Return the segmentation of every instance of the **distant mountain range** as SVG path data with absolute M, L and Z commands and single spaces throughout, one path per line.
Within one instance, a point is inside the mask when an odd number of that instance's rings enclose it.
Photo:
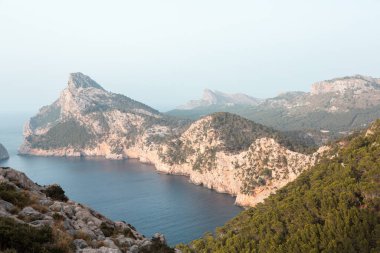
M 213 91 L 205 88 L 202 98 L 199 100 L 194 100 L 190 101 L 186 104 L 178 107 L 177 109 L 182 110 L 190 110 L 195 109 L 201 107 L 205 107 L 217 105 L 222 106 L 246 105 L 258 105 L 261 101 L 260 99 L 254 98 L 247 95 L 239 93 L 235 94 L 229 94 L 223 93 L 219 91 Z
M 338 137 L 340 133 L 344 134 L 350 131 L 368 126 L 369 123 L 380 117 L 380 79 L 358 75 L 355 76 L 338 78 L 313 84 L 311 88 L 311 92 L 290 92 L 284 93 L 276 97 L 263 100 L 252 99 L 247 102 L 248 95 L 238 95 L 245 98 L 239 101 L 239 97 L 232 95 L 228 95 L 218 92 L 211 95 L 206 95 L 210 92 L 205 93 L 204 97 L 196 102 L 191 102 L 186 106 L 182 106 L 167 113 L 169 115 L 185 118 L 196 119 L 214 112 L 231 112 L 279 130 L 314 130 L 328 132 Z M 227 101 L 224 97 L 232 97 L 236 99 Z M 212 100 L 208 99 L 210 97 L 214 98 Z

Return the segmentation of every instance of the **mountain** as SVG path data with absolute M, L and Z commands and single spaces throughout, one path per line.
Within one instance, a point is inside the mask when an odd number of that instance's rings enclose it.
M 104 252 L 114 253 L 129 252 L 175 252 L 167 246 L 163 235 L 155 234 L 152 239 L 148 239 L 135 230 L 133 226 L 124 222 L 114 222 L 93 210 L 79 203 L 67 199 L 59 185 L 41 186 L 34 183 L 22 173 L 10 168 L 0 168 L 0 252 L 41 252 L 52 253 L 60 252 L 64 253 L 77 252 L 95 253 Z
M 59 156 L 102 156 L 112 159 L 137 158 L 144 162 L 154 164 L 157 170 L 165 173 L 187 175 L 193 183 L 202 185 L 220 192 L 225 192 L 237 196 L 236 204 L 252 206 L 261 201 L 271 193 L 294 179 L 316 161 L 319 153 L 313 153 L 317 147 L 310 136 L 292 132 L 281 133 L 236 115 L 225 113 L 218 113 L 206 116 L 192 123 L 167 116 L 143 104 L 121 95 L 110 93 L 84 74 L 76 73 L 70 75 L 68 85 L 61 94 L 59 99 L 51 105 L 42 108 L 38 114 L 30 119 L 25 128 L 25 141 L 20 150 L 21 154 Z
M 174 120 L 170 117 L 162 114 L 148 106 L 125 96 L 108 92 L 89 77 L 79 73 L 74 73 L 69 76 L 68 86 L 61 93 L 59 99 L 51 105 L 41 108 L 38 114 L 30 119 L 24 130 L 25 141 L 20 150 L 21 154 L 68 156 L 92 156 L 99 155 L 111 158 L 123 158 L 124 151 L 135 144 L 150 138 L 162 138 L 177 131 L 187 121 Z
M 215 106 L 215 105 L 202 106 L 186 110 L 174 110 L 167 113 L 170 115 L 185 118 L 196 119 L 213 112 L 223 111 L 237 114 L 262 124 L 284 131 L 294 130 L 311 131 L 323 131 L 334 137 L 338 137 L 342 134 L 347 134 L 353 130 L 366 127 L 371 122 L 380 117 L 380 79 L 356 75 L 356 76 L 337 78 L 332 80 L 320 82 L 312 85 L 311 92 L 290 92 L 284 93 L 274 98 L 267 99 L 256 105 Z
M 8 159 L 9 157 L 9 156 L 8 152 L 4 146 L 0 143 L 0 160 Z
M 293 182 L 289 184 L 265 200 L 265 202 L 243 212 L 223 226 L 217 229 L 215 234 L 208 233 L 202 238 L 194 241 L 187 245 L 179 245 L 178 247 L 183 253 L 198 252 L 358 252 L 380 252 L 380 180 L 380 119 L 367 130 L 337 142 L 327 155 L 314 167 L 304 172 Z
M 213 91 L 205 88 L 202 98 L 199 100 L 193 100 L 184 105 L 178 107 L 177 109 L 184 110 L 191 110 L 199 107 L 216 106 L 214 105 L 220 106 L 224 106 L 245 105 L 257 105 L 261 102 L 260 99 L 254 98 L 247 95 L 239 93 L 235 94 L 229 94 L 223 93 L 219 91 Z

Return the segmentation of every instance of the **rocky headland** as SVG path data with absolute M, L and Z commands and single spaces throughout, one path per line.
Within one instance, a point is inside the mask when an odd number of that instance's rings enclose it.
M 9 155 L 7 150 L 0 142 L 0 160 L 4 160 L 9 158 Z

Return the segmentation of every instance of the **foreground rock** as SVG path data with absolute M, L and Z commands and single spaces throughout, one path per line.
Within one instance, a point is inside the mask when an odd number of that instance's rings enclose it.
M 0 160 L 8 159 L 9 157 L 9 155 L 5 147 L 0 143 Z
M 34 183 L 22 173 L 9 168 L 0 168 L 0 228 L 0 246 L 3 251 L 7 246 L 23 253 L 29 238 L 34 235 L 20 234 L 22 242 L 18 243 L 17 233 L 20 233 L 22 226 L 28 226 L 36 233 L 45 232 L 43 237 L 47 239 L 41 243 L 30 247 L 37 247 L 37 251 L 47 250 L 47 252 L 69 252 L 100 253 L 107 252 L 112 253 L 131 252 L 175 252 L 166 245 L 165 238 L 157 233 L 152 239 L 148 239 L 135 230 L 133 226 L 124 222 L 114 222 L 93 210 L 79 203 L 67 199 L 62 189 L 56 185 L 43 187 Z M 11 228 L 19 226 L 16 235 L 12 235 Z M 6 230 L 4 224 L 15 224 Z M 52 250 L 59 249 L 59 251 Z

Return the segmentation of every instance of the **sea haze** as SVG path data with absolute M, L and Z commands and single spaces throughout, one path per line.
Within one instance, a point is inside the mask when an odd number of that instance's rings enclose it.
M 22 127 L 28 115 L 0 115 L 1 120 L 0 129 L 0 141 L 9 151 L 10 159 L 0 162 L 0 166 L 9 166 L 24 172 L 33 180 L 42 185 L 56 183 L 63 187 L 70 199 L 80 202 L 91 207 L 110 218 L 114 220 L 124 220 L 134 226 L 148 238 L 156 232 L 164 233 L 170 245 L 182 242 L 188 242 L 201 236 L 208 231 L 213 231 L 217 227 L 222 225 L 240 212 L 242 208 L 234 206 L 234 198 L 225 194 L 221 194 L 203 187 L 190 184 L 187 177 L 160 174 L 155 171 L 154 166 L 143 164 L 135 160 L 128 160 L 116 161 L 101 159 L 37 157 L 17 156 L 17 150 L 22 141 Z

